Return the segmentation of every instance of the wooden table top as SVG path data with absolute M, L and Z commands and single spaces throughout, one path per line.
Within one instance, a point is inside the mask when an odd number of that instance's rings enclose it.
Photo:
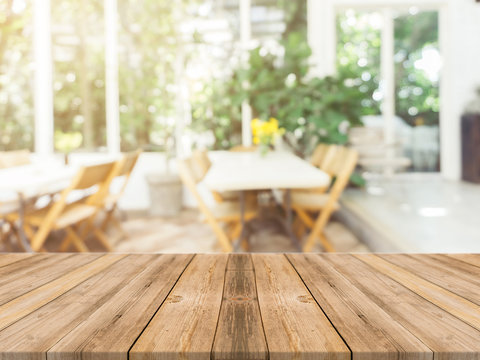
M 480 359 L 480 255 L 385 255 L 309 254 L 157 255 L 82 254 L 0 254 L 0 359 L 324 359 L 434 359 Z

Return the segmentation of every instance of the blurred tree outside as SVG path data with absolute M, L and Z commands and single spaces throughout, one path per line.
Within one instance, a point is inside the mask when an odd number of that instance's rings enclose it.
M 178 31 L 178 23 L 183 20 L 181 15 L 185 10 L 186 1 L 174 2 L 164 0 L 124 0 L 119 2 L 119 18 L 120 24 L 119 39 L 120 49 L 119 59 L 120 105 L 121 147 L 124 152 L 138 148 L 167 150 L 172 147 L 173 135 L 175 123 L 178 119 L 177 114 L 176 100 L 178 91 L 178 73 L 177 68 L 178 54 L 182 45 L 182 40 Z
M 33 28 L 31 3 L 25 1 L 4 0 L 0 2 L 0 151 L 4 151 L 25 148 L 33 150 L 34 119 L 33 98 L 33 74 L 34 66 L 33 61 L 32 32 Z
M 82 138 L 81 144 L 76 146 L 88 151 L 97 150 L 105 147 L 106 143 L 105 131 L 105 95 L 104 46 L 103 1 L 99 0 L 51 0 L 52 14 L 52 37 L 54 73 L 53 77 L 55 137 L 55 144 L 62 144 L 74 134 Z M 56 146 L 56 150 L 60 151 L 64 150 Z
M 306 1 L 270 0 L 252 0 L 252 46 L 247 63 L 243 63 L 238 31 L 238 2 L 220 2 L 212 0 L 184 0 L 174 4 L 165 0 L 119 0 L 119 60 L 121 147 L 124 152 L 139 147 L 162 150 L 172 147 L 174 125 L 182 114 L 178 114 L 180 93 L 186 95 L 191 107 L 191 122 L 185 132 L 194 139 L 198 134 L 209 133 L 211 148 L 224 149 L 241 142 L 241 104 L 245 99 L 251 103 L 254 117 L 276 117 L 287 130 L 286 141 L 300 154 L 308 154 L 317 142 L 345 143 L 349 126 L 357 124 L 362 115 L 380 113 L 381 94 L 378 89 L 380 62 L 380 23 L 376 15 L 349 11 L 338 16 L 338 75 L 323 79 L 312 79 L 309 75 L 309 50 L 306 34 Z M 103 0 L 52 0 L 52 29 L 54 72 L 54 107 L 56 144 L 66 143 L 61 138 L 80 134 L 82 138 L 81 148 L 93 150 L 105 147 L 104 23 Z M 32 49 L 32 16 L 30 3 L 24 0 L 0 0 L 0 149 L 33 148 Z M 397 113 L 410 124 L 438 124 L 438 72 L 427 70 L 438 54 L 438 14 L 434 12 L 421 12 L 417 14 L 399 15 L 395 21 L 396 97 Z
M 438 125 L 439 99 L 439 77 L 438 12 L 431 11 L 414 13 L 399 14 L 394 20 L 395 82 L 395 102 L 397 115 L 412 126 L 425 124 L 430 125 Z M 348 78 L 351 83 L 359 86 L 365 97 L 362 102 L 365 115 L 379 115 L 382 96 L 379 88 L 380 74 L 380 52 L 382 19 L 380 13 L 349 10 L 337 16 L 337 67 L 340 77 Z
M 284 137 L 288 144 L 300 155 L 305 156 L 311 153 L 318 142 L 337 143 L 344 144 L 347 140 L 347 131 L 349 126 L 359 124 L 361 112 L 361 101 L 364 96 L 355 84 L 351 84 L 342 77 L 330 77 L 322 79 L 308 77 L 311 51 L 307 43 L 306 28 L 306 0 L 293 2 L 282 0 L 272 2 L 283 11 L 284 28 L 275 42 L 269 41 L 260 44 L 249 52 L 248 65 L 244 66 L 238 61 L 231 74 L 223 80 L 218 80 L 201 89 L 193 102 L 193 127 L 202 130 L 213 128 L 216 140 L 212 148 L 225 149 L 241 142 L 241 103 L 247 99 L 253 109 L 253 117 L 267 118 L 272 116 L 278 119 L 281 126 L 288 130 Z

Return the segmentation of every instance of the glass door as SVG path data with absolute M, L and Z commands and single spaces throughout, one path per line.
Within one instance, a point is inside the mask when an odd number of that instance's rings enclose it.
M 436 172 L 440 170 L 439 165 L 440 150 L 439 141 L 439 84 L 441 65 L 438 37 L 438 11 L 422 11 L 414 7 L 407 9 L 391 9 L 387 12 L 349 9 L 337 12 L 337 67 L 339 75 L 345 78 L 346 83 L 359 87 L 365 95 L 363 102 L 363 121 L 370 140 L 361 145 L 359 149 L 361 156 L 373 159 L 371 163 L 382 163 L 382 161 L 375 162 L 375 158 L 383 157 L 391 151 L 391 164 L 408 171 L 423 172 Z M 393 71 L 394 92 L 384 91 L 382 70 L 390 67 Z M 395 115 L 389 122 L 383 117 L 382 106 L 386 102 L 394 103 Z M 382 49 L 384 45 L 393 47 L 393 64 L 383 64 Z M 384 28 L 388 22 L 393 23 L 393 38 L 385 38 Z M 393 141 L 387 144 L 385 138 L 388 131 L 393 132 Z M 387 19 L 385 13 L 394 18 Z

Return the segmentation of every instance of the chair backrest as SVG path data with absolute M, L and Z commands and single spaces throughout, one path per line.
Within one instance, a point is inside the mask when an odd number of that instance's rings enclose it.
M 26 165 L 31 163 L 30 155 L 30 151 L 25 149 L 25 150 L 12 151 L 0 152 L 0 168 L 7 168 L 17 166 Z
M 104 181 L 95 195 L 90 198 L 87 202 L 99 206 L 104 203 L 104 202 L 108 195 L 109 202 L 116 202 L 123 194 L 127 185 L 132 172 L 141 153 L 141 149 L 136 151 L 130 152 L 125 154 L 118 160 L 115 163 L 105 182 Z M 110 194 L 110 187 L 113 181 L 116 177 L 123 177 L 123 182 L 117 192 L 113 194 Z
M 338 146 L 334 153 L 331 167 L 332 173 L 335 176 L 333 184 L 328 193 L 328 199 L 326 203 L 315 222 L 307 241 L 303 249 L 305 251 L 311 251 L 315 243 L 315 238 L 320 235 L 329 220 L 337 202 L 348 183 L 351 175 L 355 169 L 358 159 L 358 153 L 356 150 Z
M 130 152 L 125 154 L 122 159 L 123 161 L 119 167 L 118 172 L 115 176 L 130 176 L 135 166 L 142 151 L 141 150 L 137 150 L 137 151 Z
M 208 170 L 208 169 L 205 168 L 204 164 L 202 164 L 196 160 L 192 157 L 190 157 L 183 160 L 182 160 L 184 164 L 188 169 L 190 173 L 195 184 L 196 184 L 202 181 L 206 174 Z
M 341 147 L 337 153 L 335 161 L 336 165 L 334 169 L 335 180 L 330 191 L 331 195 L 337 195 L 336 200 L 337 200 L 349 182 L 349 180 L 356 167 L 358 159 L 358 153 L 356 150 L 345 147 Z
M 89 202 L 90 199 L 96 197 L 102 186 L 108 179 L 115 165 L 115 161 L 101 164 L 81 167 L 72 180 L 69 186 L 64 190 L 63 190 L 59 199 L 55 201 L 48 211 L 44 218 L 42 224 L 36 233 L 32 241 L 32 250 L 37 251 L 42 247 L 45 240 L 52 229 L 55 222 L 62 214 L 67 205 L 67 199 L 70 193 L 75 190 L 83 190 L 98 186 L 97 192 L 87 198 L 86 202 Z
M 209 224 L 216 235 L 224 251 L 228 252 L 232 251 L 232 247 L 226 234 L 218 223 L 209 207 L 206 204 L 204 200 L 198 191 L 197 184 L 204 177 L 194 173 L 196 163 L 193 158 L 178 160 L 178 169 L 180 177 L 183 183 L 196 199 L 198 207 L 204 216 L 208 224 Z
M 312 165 L 320 168 L 322 164 L 328 150 L 329 146 L 328 144 L 322 143 L 318 145 L 317 145 L 310 159 L 310 162 Z
M 329 175 L 333 176 L 337 174 L 335 174 L 338 163 L 337 162 L 339 158 L 339 154 L 341 151 L 341 147 L 337 145 L 329 145 L 325 153 L 325 155 L 322 161 L 319 166 L 320 169 L 328 173 Z
M 72 183 L 72 190 L 84 190 L 103 183 L 108 180 L 108 178 L 111 173 L 116 162 L 109 162 L 96 165 L 82 167 L 77 174 L 75 178 Z
M 195 150 L 192 155 L 192 159 L 195 161 L 196 165 L 199 169 L 200 173 L 206 174 L 206 173 L 210 168 L 212 164 L 208 156 L 208 152 L 203 150 Z

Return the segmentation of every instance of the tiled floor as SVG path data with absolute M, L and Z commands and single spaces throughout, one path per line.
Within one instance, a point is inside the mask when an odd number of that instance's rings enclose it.
M 344 195 L 342 202 L 345 208 L 366 224 L 380 234 L 380 238 L 384 243 L 369 243 L 373 251 L 432 252 L 452 252 L 456 253 L 469 252 L 480 252 L 480 185 L 442 180 L 438 175 L 414 174 L 399 176 L 392 180 L 377 181 L 363 190 L 349 189 Z
M 203 253 L 222 252 L 213 232 L 207 224 L 201 221 L 197 210 L 189 209 L 181 212 L 178 216 L 171 218 L 150 217 L 146 216 L 141 217 L 130 215 L 129 219 L 123 222 L 123 226 L 128 236 L 122 239 L 120 234 L 113 229 L 109 229 L 108 234 L 116 252 L 129 253 Z M 290 252 L 297 251 L 289 239 L 278 226 L 269 222 L 257 222 L 254 234 L 250 237 L 251 252 Z M 332 222 L 327 226 L 326 234 L 339 252 L 369 252 L 368 248 L 361 244 L 353 234 L 344 226 L 336 222 Z M 62 233 L 57 233 L 50 237 L 45 246 L 46 251 L 55 252 L 59 248 L 62 237 Z M 85 240 L 89 250 L 95 252 L 101 252 L 106 251 L 95 238 L 90 237 Z M 6 246 L 0 243 L 0 252 L 11 251 L 21 251 L 18 246 Z M 321 251 L 318 247 L 316 250 Z
M 176 218 L 154 218 L 144 217 L 130 220 L 125 223 L 124 228 L 129 233 L 129 238 L 122 240 L 115 245 L 115 249 L 120 252 L 151 253 L 166 252 L 164 253 L 221 252 L 220 248 L 213 233 L 208 225 L 199 220 L 199 213 L 195 210 L 185 210 Z M 267 223 L 259 224 L 260 229 L 250 238 L 251 252 L 287 252 L 296 251 L 289 238 L 280 231 L 277 226 Z M 355 236 L 344 226 L 336 222 L 332 222 L 327 227 L 326 234 L 339 252 L 365 252 L 369 250 L 363 244 L 359 243 Z

